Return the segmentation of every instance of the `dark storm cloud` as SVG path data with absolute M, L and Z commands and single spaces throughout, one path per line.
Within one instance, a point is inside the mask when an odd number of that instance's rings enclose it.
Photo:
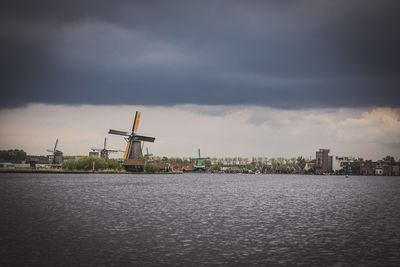
M 138 1 L 13 1 L 2 6 L 0 13 L 3 22 L 0 27 L 1 81 L 2 107 L 14 107 L 34 102 L 56 104 L 142 104 L 147 105 L 200 104 L 251 104 L 285 108 L 294 108 L 356 106 L 399 106 L 400 68 L 400 35 L 399 30 L 400 20 L 396 12 L 400 6 L 397 1 L 317 1 Z

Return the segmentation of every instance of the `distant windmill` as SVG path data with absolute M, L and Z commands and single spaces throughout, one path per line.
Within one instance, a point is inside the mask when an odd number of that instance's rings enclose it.
M 58 139 L 56 139 L 56 142 L 53 150 L 49 149 L 45 150 L 48 152 L 51 152 L 52 154 L 53 155 L 49 155 L 49 160 L 50 164 L 51 164 L 55 167 L 60 167 L 57 165 L 61 165 L 63 160 L 63 152 L 57 150 L 58 143 Z
M 153 154 L 149 154 L 149 151 L 147 147 L 146 148 L 146 154 L 144 156 L 145 159 L 151 159 L 149 158 L 153 156 Z
M 198 158 L 190 158 L 190 160 L 195 160 L 196 162 L 196 163 L 193 167 L 193 171 L 205 171 L 205 167 L 206 168 L 202 163 L 202 160 L 210 159 L 208 157 L 206 158 L 201 158 L 200 151 L 200 149 L 198 149 Z
M 110 129 L 108 134 L 127 136 L 126 140 L 127 144 L 124 156 L 124 161 L 123 165 L 127 171 L 143 171 L 145 160 L 143 156 L 142 149 L 141 141 L 146 142 L 154 142 L 155 138 L 146 136 L 137 135 L 137 131 L 139 123 L 141 113 L 137 111 L 135 117 L 131 133 L 120 131 Z
M 97 151 L 100 152 L 100 157 L 107 161 L 109 160 L 109 153 L 121 152 L 125 152 L 122 150 L 115 150 L 107 149 L 107 139 L 105 136 L 104 141 L 104 145 L 103 149 L 96 148 L 92 148 L 93 151 Z

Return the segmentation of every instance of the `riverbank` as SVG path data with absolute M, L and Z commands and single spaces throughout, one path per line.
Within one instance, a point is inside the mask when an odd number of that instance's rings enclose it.
M 181 171 L 167 172 L 152 173 L 138 172 L 128 172 L 124 170 L 102 170 L 96 171 L 74 170 L 52 169 L 0 169 L 0 173 L 47 173 L 68 174 L 88 174 L 92 173 L 99 174 L 179 174 L 183 173 Z

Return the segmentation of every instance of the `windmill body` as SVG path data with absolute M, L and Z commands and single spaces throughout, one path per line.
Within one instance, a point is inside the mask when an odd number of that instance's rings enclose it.
M 125 136 L 127 143 L 124 156 L 124 161 L 123 165 L 127 171 L 139 172 L 143 170 L 145 162 L 145 158 L 143 157 L 142 146 L 142 142 L 154 142 L 155 138 L 146 136 L 137 135 L 137 132 L 141 113 L 137 111 L 135 117 L 131 133 L 115 130 L 110 129 L 109 134 Z

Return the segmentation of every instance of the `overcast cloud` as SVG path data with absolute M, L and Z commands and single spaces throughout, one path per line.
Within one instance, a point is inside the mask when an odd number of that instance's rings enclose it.
M 0 8 L 0 32 L 1 108 L 20 107 L 30 103 L 60 104 L 129 105 L 148 105 L 169 106 L 186 104 L 215 105 L 252 105 L 284 109 L 350 108 L 399 107 L 400 69 L 400 32 L 399 0 L 364 0 L 346 1 L 310 0 L 306 1 L 5 1 Z M 382 110 L 373 109 L 368 117 Z M 256 122 L 259 118 L 252 117 L 250 121 Z
M 292 157 L 296 156 L 315 157 L 315 151 L 321 148 L 330 148 L 333 155 L 362 157 L 366 159 L 381 159 L 388 154 L 400 159 L 400 108 L 379 108 L 357 109 L 351 108 L 331 109 L 286 110 L 265 107 L 243 106 L 225 106 L 181 105 L 169 107 L 161 106 L 154 107 L 138 106 L 76 106 L 42 105 L 35 104 L 21 108 L 5 109 L 0 114 L 0 149 L 21 148 L 30 154 L 45 155 L 47 148 L 52 148 L 57 137 L 59 139 L 59 148 L 67 155 L 87 155 L 91 147 L 101 147 L 106 136 L 109 141 L 109 148 L 124 150 L 126 143 L 121 136 L 108 135 L 108 129 L 128 131 L 132 126 L 135 110 L 142 111 L 139 129 L 140 134 L 157 137 L 155 143 L 145 143 L 152 154 L 159 156 L 195 156 L 199 147 L 204 156 L 217 157 L 237 156 L 244 157 L 260 156 L 267 157 Z M 113 158 L 123 155 L 113 154 Z

